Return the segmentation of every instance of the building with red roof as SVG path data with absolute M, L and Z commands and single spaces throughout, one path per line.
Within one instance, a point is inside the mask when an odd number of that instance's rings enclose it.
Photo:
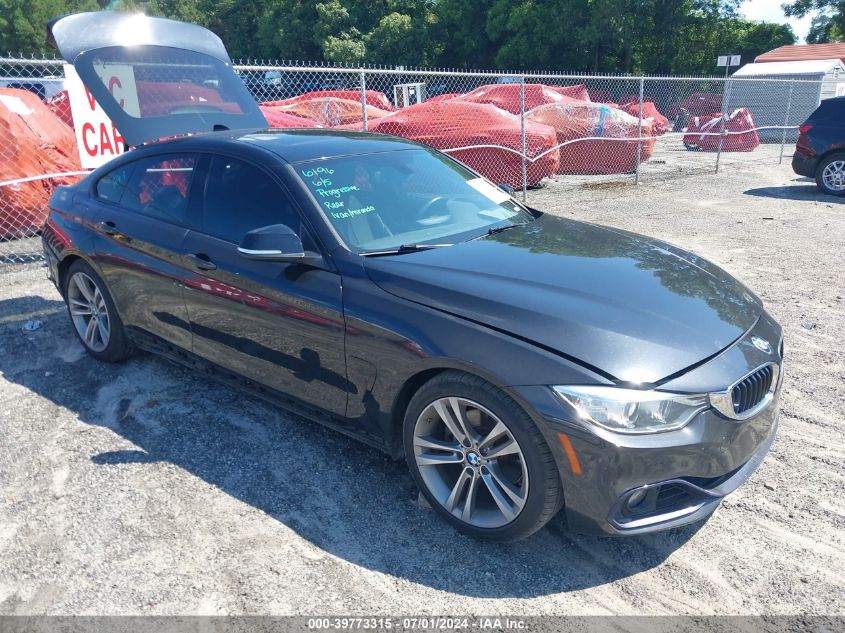
M 827 43 L 825 44 L 786 45 L 760 55 L 755 58 L 755 63 L 803 61 L 839 59 L 845 65 L 845 43 Z

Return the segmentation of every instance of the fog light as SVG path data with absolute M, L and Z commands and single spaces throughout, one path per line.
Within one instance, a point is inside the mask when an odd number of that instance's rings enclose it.
M 640 503 L 643 501 L 647 493 L 647 491 L 643 489 L 640 489 L 631 494 L 626 503 L 626 507 L 629 509 L 633 509 Z

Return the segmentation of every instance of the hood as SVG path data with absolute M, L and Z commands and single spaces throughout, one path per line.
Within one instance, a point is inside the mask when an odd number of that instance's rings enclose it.
M 388 257 L 365 258 L 364 266 L 371 280 L 389 293 L 496 328 L 566 355 L 622 381 L 653 383 L 717 354 L 744 334 L 755 322 L 763 310 L 760 302 L 746 287 L 712 263 L 666 243 L 634 234 L 544 214 L 532 223 L 488 237 L 447 247 Z

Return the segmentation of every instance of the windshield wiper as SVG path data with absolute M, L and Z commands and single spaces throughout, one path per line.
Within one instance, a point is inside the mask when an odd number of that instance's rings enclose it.
M 403 254 L 408 253 L 426 250 L 453 246 L 453 244 L 437 244 L 415 243 L 408 244 L 403 244 L 398 247 L 397 248 L 383 251 L 373 251 L 360 253 L 364 256 L 377 256 Z
M 497 227 L 493 227 L 487 230 L 487 235 L 489 236 L 508 230 L 514 228 L 519 225 L 515 224 L 511 224 L 513 225 L 509 225 Z
M 523 226 L 528 223 L 516 223 L 516 224 L 494 227 L 488 229 L 486 233 L 472 238 L 468 241 L 471 241 L 494 235 L 500 233 L 504 231 L 518 227 Z

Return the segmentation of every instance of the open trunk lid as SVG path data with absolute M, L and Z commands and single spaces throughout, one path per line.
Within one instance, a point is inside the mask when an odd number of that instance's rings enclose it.
M 225 129 L 267 128 L 267 123 L 257 104 L 233 69 L 229 56 L 220 38 L 210 31 L 198 25 L 126 12 L 102 11 L 74 14 L 54 19 L 48 25 L 51 40 L 65 60 L 74 66 L 84 84 L 109 117 L 128 144 L 134 146 L 166 137 Z

